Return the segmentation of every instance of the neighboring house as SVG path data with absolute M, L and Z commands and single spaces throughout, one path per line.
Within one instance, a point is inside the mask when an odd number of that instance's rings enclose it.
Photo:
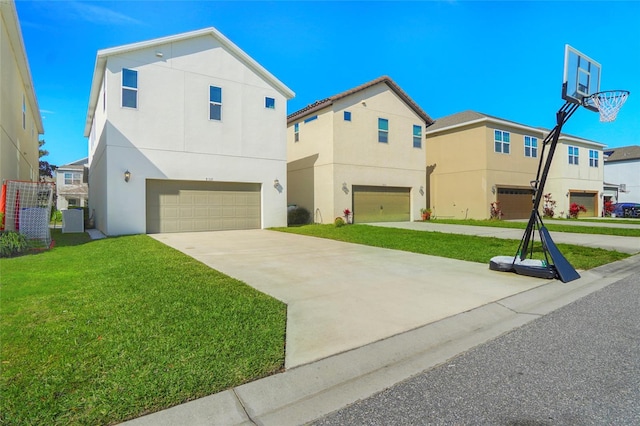
M 88 200 L 88 187 L 86 181 L 88 157 L 80 160 L 61 166 L 56 169 L 56 194 L 57 196 L 56 207 L 59 211 L 73 207 L 82 207 L 87 206 Z
M 617 148 L 608 148 L 604 150 L 604 180 L 612 185 L 617 186 L 617 199 L 613 202 L 629 202 L 640 203 L 640 146 L 635 145 Z
M 351 210 L 354 223 L 416 220 L 420 218 L 420 209 L 426 206 L 426 187 L 424 131 L 433 121 L 401 88 L 388 77 L 384 76 L 355 88 L 312 104 L 288 116 L 287 148 L 288 152 L 288 203 L 308 209 L 316 223 L 331 223 L 337 217 L 343 217 L 345 208 Z
M 527 219 L 531 214 L 533 190 L 530 183 L 535 179 L 543 149 L 542 142 L 550 131 L 533 127 L 472 111 L 466 111 L 439 119 L 426 131 L 427 161 L 427 172 L 429 184 L 429 197 L 428 204 L 436 217 L 486 219 L 491 217 L 491 203 L 498 201 L 505 219 Z M 567 135 L 561 134 L 557 146 L 544 190 L 556 202 L 555 215 L 568 214 L 571 201 L 587 206 L 588 212 L 581 215 L 599 216 L 601 202 L 600 197 L 603 181 L 602 144 Z
M 98 51 L 92 83 L 85 132 L 89 140 L 89 205 L 95 219 L 95 226 L 107 235 L 256 228 L 286 226 L 286 135 L 286 101 L 295 94 L 254 60 L 214 28 L 201 30 Z
M 0 183 L 9 180 L 38 181 L 39 175 L 39 135 L 44 133 L 43 125 L 37 100 L 16 10 L 14 0 L 0 0 Z

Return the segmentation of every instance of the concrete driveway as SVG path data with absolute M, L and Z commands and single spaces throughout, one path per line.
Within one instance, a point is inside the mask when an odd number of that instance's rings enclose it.
M 365 246 L 265 230 L 158 234 L 150 236 L 214 268 L 288 304 L 285 367 L 292 368 L 372 343 L 545 284 L 550 281 L 506 273 L 490 271 L 488 265 Z

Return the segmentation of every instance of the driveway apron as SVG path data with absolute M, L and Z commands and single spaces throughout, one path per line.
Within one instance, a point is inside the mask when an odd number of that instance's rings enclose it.
M 158 234 L 150 236 L 174 248 L 287 304 L 286 356 L 285 367 L 292 368 L 372 343 L 545 284 L 550 281 L 506 273 L 490 271 L 487 264 L 468 262 L 266 230 L 231 231 Z

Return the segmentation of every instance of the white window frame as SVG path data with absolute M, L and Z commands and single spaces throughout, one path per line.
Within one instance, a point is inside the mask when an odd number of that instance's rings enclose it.
M 380 117 L 378 119 L 378 143 L 383 143 L 388 144 L 389 142 L 389 119 L 388 119 Z M 382 129 L 381 126 L 382 121 L 386 122 L 386 125 L 387 129 Z M 385 140 L 381 140 L 383 135 Z
M 295 123 L 294 126 L 294 142 L 299 142 L 299 123 Z
M 412 130 L 413 128 L 413 147 L 421 149 L 422 147 L 422 126 L 420 125 L 413 125 Z M 418 129 L 419 130 L 418 135 L 416 135 L 416 129 Z
M 579 165 L 579 147 L 573 146 L 568 146 L 568 164 L 573 165 Z
M 265 108 L 275 110 L 276 108 L 276 102 L 275 98 L 271 97 L 265 97 Z M 272 105 L 269 105 L 269 100 L 273 101 L 272 102 Z
M 209 111 L 208 115 L 210 121 L 222 121 L 222 103 L 223 105 L 222 98 L 222 87 L 218 86 L 210 85 L 209 88 Z M 216 88 L 220 90 L 220 99 L 221 100 L 217 101 L 211 99 L 211 90 L 212 88 Z M 220 114 L 219 118 L 212 117 L 211 110 L 212 105 L 213 106 L 219 106 Z
M 494 152 L 503 154 L 510 155 L 510 132 L 496 129 L 494 129 Z M 504 141 L 506 134 L 508 141 Z M 501 149 L 498 151 L 498 143 Z M 500 134 L 500 138 L 497 138 L 498 134 Z M 506 146 L 506 152 L 504 151 Z
M 524 138 L 524 156 L 528 158 L 537 158 L 538 146 L 538 138 L 536 137 L 525 135 Z M 527 148 L 529 148 L 529 155 L 527 155 Z M 535 141 L 535 148 L 533 145 Z
M 599 151 L 595 150 L 589 150 L 589 166 L 591 167 L 598 168 L 599 166 Z
M 121 91 L 121 107 L 131 109 L 138 109 L 138 104 L 139 100 L 138 93 L 138 72 L 139 71 L 127 68 L 122 68 Z M 136 83 L 135 87 L 125 85 L 124 77 L 125 75 L 125 70 L 128 71 L 134 72 L 136 76 Z M 135 106 L 124 105 L 124 95 L 125 91 L 129 91 L 135 93 Z
M 22 124 L 23 130 L 26 130 L 26 101 L 25 96 L 23 93 L 22 100 Z

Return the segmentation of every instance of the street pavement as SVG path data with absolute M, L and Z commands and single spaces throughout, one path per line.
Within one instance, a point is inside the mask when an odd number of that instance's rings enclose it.
M 313 423 L 317 426 L 346 425 L 602 425 L 640 425 L 640 273 L 636 273 L 509 333 L 449 360 L 434 368 Z

